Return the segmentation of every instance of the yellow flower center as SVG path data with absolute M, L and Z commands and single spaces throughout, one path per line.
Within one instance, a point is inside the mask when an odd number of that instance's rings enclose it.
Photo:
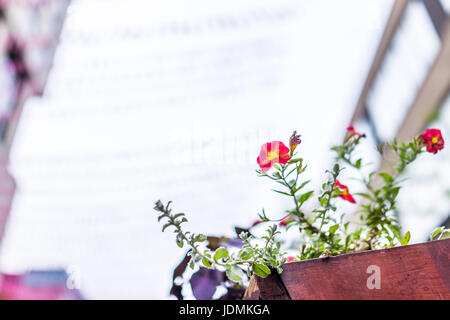
M 343 189 L 342 192 L 343 195 L 346 196 L 348 195 L 348 191 L 345 189 Z
M 271 161 L 278 158 L 278 153 L 276 152 L 268 152 L 268 154 L 267 155 L 269 160 Z
M 437 144 L 439 140 L 438 137 L 433 137 L 431 141 L 433 144 Z

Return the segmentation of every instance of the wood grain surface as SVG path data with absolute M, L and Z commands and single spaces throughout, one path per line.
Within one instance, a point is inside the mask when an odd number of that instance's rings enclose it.
M 273 272 L 271 276 L 264 279 L 256 276 L 252 278 L 244 299 L 259 299 L 268 300 L 291 299 L 306 299 L 310 300 L 321 299 L 341 300 L 345 299 L 358 300 L 371 300 L 384 299 L 388 300 L 409 299 L 450 299 L 450 261 L 449 257 L 450 239 L 373 251 L 369 251 L 338 256 L 285 264 L 283 273 L 279 276 Z M 376 270 L 379 270 L 379 288 L 376 287 L 374 280 Z

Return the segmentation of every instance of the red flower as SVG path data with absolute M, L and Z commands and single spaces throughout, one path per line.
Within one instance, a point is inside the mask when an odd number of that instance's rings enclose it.
M 296 260 L 296 258 L 291 256 L 289 256 L 288 258 L 287 256 L 287 261 L 285 262 L 289 263 L 297 261 Z
M 347 186 L 342 184 L 337 180 L 334 186 L 335 188 L 339 188 L 342 193 L 338 196 L 341 197 L 341 198 L 352 203 L 356 203 L 356 202 L 351 194 L 349 193 L 348 188 Z
M 288 223 L 292 221 L 293 221 L 295 220 L 291 217 L 289 216 L 286 216 L 286 217 L 282 219 L 279 223 L 279 226 L 283 226 L 283 227 L 287 226 Z
M 267 143 L 262 146 L 260 153 L 257 159 L 257 163 L 258 163 L 262 171 L 264 172 L 268 171 L 271 167 L 273 163 L 277 163 L 286 164 L 290 159 L 290 154 L 289 156 L 290 149 L 285 146 L 282 142 L 278 141 L 272 141 L 274 142 Z
M 441 130 L 437 129 L 427 129 L 426 131 L 422 133 L 421 137 L 426 147 L 427 152 L 429 152 L 435 154 L 440 150 L 444 149 L 444 141 L 441 132 Z
M 349 133 L 349 137 L 354 136 L 356 136 L 361 137 L 365 135 L 363 134 L 362 134 L 356 131 L 354 127 L 355 126 L 349 126 L 348 125 L 347 130 Z

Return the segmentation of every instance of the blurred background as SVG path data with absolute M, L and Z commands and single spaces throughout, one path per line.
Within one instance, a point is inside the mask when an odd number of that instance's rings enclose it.
M 135 0 L 0 0 L 0 296 L 7 299 L 28 298 L 61 299 L 171 299 L 172 271 L 186 253 L 178 249 L 171 233 L 163 234 L 152 207 L 157 199 L 174 201 L 174 209 L 188 213 L 191 231 L 232 236 L 234 225 L 249 226 L 263 207 L 271 218 L 280 218 L 290 204 L 254 174 L 260 146 L 267 141 L 287 140 L 294 129 L 303 136 L 299 151 L 309 166 L 306 174 L 318 189 L 333 158 L 328 148 L 341 140 L 349 123 L 369 136 L 361 152 L 374 170 L 382 165 L 376 146 L 395 137 L 404 142 L 428 127 L 440 128 L 445 139 L 450 136 L 450 0 L 303 0 L 157 1 Z M 407 170 L 408 181 L 401 193 L 397 211 L 403 228 L 411 231 L 413 243 L 426 241 L 434 227 L 450 224 L 450 152 L 448 147 L 436 156 L 423 156 Z

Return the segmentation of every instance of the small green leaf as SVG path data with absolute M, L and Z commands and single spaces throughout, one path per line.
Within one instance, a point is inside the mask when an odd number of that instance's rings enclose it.
M 253 267 L 252 269 L 255 274 L 263 278 L 267 277 L 271 272 L 269 268 L 266 265 L 262 264 L 255 263 L 254 265 L 253 263 Z
M 409 243 L 410 239 L 410 232 L 408 231 L 403 237 L 401 241 L 401 245 L 407 245 Z
M 430 239 L 433 240 L 434 240 L 436 236 L 440 234 L 444 229 L 444 227 L 438 227 L 440 228 L 436 228 L 435 231 L 434 229 L 430 236 Z
M 393 233 L 396 239 L 397 238 L 401 243 L 402 239 L 401 235 L 401 231 L 400 227 L 393 225 L 388 225 L 389 228 Z
M 205 258 L 202 258 L 202 262 L 205 267 L 210 268 L 211 266 L 211 264 L 209 260 Z
M 390 183 L 394 180 L 392 176 L 387 173 L 381 172 L 383 173 L 379 173 L 379 175 L 386 183 Z
M 288 161 L 288 164 L 290 164 L 298 162 L 304 160 L 301 158 L 294 158 L 296 159 L 292 159 Z
M 443 230 L 443 231 L 440 237 L 439 236 L 439 240 L 448 239 L 450 238 L 450 230 L 447 229 Z
M 215 252 L 214 256 L 214 260 L 217 261 L 220 259 L 222 259 L 228 257 L 228 250 L 222 247 L 219 247 Z
M 340 167 L 338 163 L 335 163 L 334 167 L 333 168 L 334 173 L 337 174 L 339 173 Z
M 338 229 L 339 228 L 339 224 L 336 224 L 334 225 L 329 228 L 329 232 L 330 234 L 334 234 Z
M 280 171 L 281 169 L 279 165 L 277 164 L 272 164 L 272 165 L 276 170 Z
M 245 275 L 243 271 L 238 267 L 234 265 L 233 265 L 226 269 L 226 274 L 229 279 L 235 282 L 238 282 L 242 280 Z
M 313 195 L 314 191 L 311 191 L 307 192 L 301 195 L 298 200 L 301 203 L 299 204 L 303 204 L 306 201 Z
M 304 182 L 300 185 L 300 186 L 295 189 L 300 190 L 310 182 L 312 180 L 308 180 Z
M 183 235 L 181 232 L 177 234 L 176 241 L 177 245 L 181 248 L 182 248 L 184 243 L 183 239 Z
M 200 234 L 196 236 L 195 239 L 196 242 L 203 242 L 207 240 L 207 237 L 205 236 L 206 235 Z
M 286 192 L 281 191 L 273 189 L 272 190 L 272 191 L 285 195 L 290 196 L 292 195 Z
M 244 248 L 240 251 L 239 256 L 242 260 L 247 260 L 251 258 L 253 254 L 253 250 L 249 247 L 245 247 L 247 248 Z

